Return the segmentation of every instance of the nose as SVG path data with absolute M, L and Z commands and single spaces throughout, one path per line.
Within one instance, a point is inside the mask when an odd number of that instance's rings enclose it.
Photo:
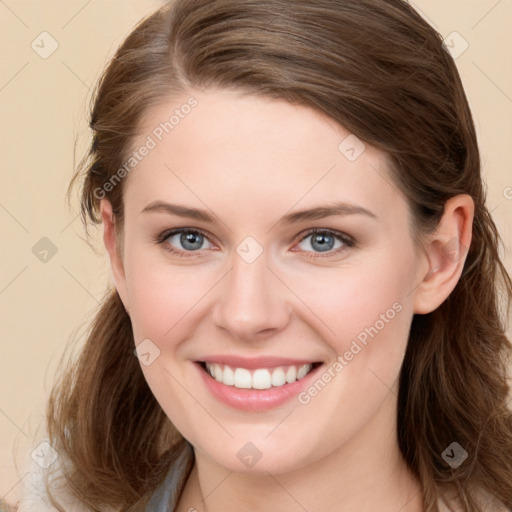
M 264 252 L 255 262 L 248 263 L 236 253 L 233 256 L 231 271 L 222 281 L 214 309 L 213 318 L 216 325 L 227 332 L 235 339 L 249 341 L 273 335 L 284 329 L 290 321 L 291 313 L 291 305 L 287 299 L 285 286 L 268 267 Z

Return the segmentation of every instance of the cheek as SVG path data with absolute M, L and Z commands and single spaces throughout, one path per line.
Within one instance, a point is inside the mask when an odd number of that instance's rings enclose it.
M 383 391 L 394 382 L 400 369 L 406 349 L 413 309 L 411 291 L 414 287 L 414 261 L 411 255 L 381 254 L 372 261 L 367 260 L 359 265 L 341 266 L 336 269 L 317 269 L 313 276 L 302 276 L 290 284 L 297 296 L 303 300 L 309 311 L 306 322 L 315 324 L 317 330 L 325 341 L 333 350 L 332 361 L 337 358 L 343 366 L 343 377 L 337 380 L 340 386 L 348 381 L 352 383 L 349 388 L 357 387 L 361 393 L 353 393 L 353 398 L 366 396 L 384 383 Z
M 168 337 L 171 331 L 188 315 L 193 314 L 193 308 L 207 293 L 214 283 L 208 286 L 208 279 L 199 266 L 191 267 L 167 264 L 164 258 L 145 254 L 134 251 L 127 260 L 125 265 L 127 286 L 129 297 L 132 322 L 136 343 L 145 338 L 160 340 Z
M 152 392 L 164 411 L 172 415 L 172 421 L 179 431 L 188 432 L 191 428 L 189 421 L 190 411 L 194 411 L 197 405 L 185 389 L 193 389 L 194 382 L 188 382 L 190 375 L 184 365 L 178 360 L 177 347 L 182 343 L 186 343 L 193 331 L 195 306 L 208 291 L 208 286 L 205 279 L 189 267 L 167 264 L 163 258 L 157 258 L 142 251 L 133 251 L 125 263 L 126 279 L 130 303 L 130 314 L 136 346 L 148 338 L 158 349 L 151 345 L 149 350 L 152 360 L 149 365 L 141 364 L 141 369 Z
M 294 291 L 310 312 L 316 316 L 318 325 L 323 324 L 322 332 L 342 349 L 345 342 L 374 325 L 379 331 L 390 330 L 388 327 L 402 316 L 411 301 L 411 291 L 414 285 L 414 268 L 406 261 L 393 262 L 390 257 L 388 262 L 379 259 L 378 264 L 373 266 L 368 264 L 353 265 L 336 269 L 317 269 L 314 274 L 297 276 L 288 275 L 288 279 Z
M 324 341 L 333 349 L 331 363 L 321 377 L 322 383 L 316 382 L 299 397 L 309 416 L 316 416 L 322 422 L 322 410 L 343 411 L 340 415 L 332 415 L 325 427 L 330 439 L 342 439 L 361 428 L 393 393 L 391 389 L 395 388 L 406 349 L 413 310 L 409 294 L 410 284 L 413 279 L 413 267 L 405 261 L 397 261 L 390 257 L 386 259 L 379 257 L 379 263 L 374 265 L 367 264 L 318 275 L 316 280 L 302 279 L 294 289 L 300 297 L 304 297 L 308 307 L 320 318 L 315 320 L 315 324 Z

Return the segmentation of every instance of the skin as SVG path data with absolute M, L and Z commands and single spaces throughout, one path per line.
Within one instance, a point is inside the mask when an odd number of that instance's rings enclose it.
M 469 247 L 474 206 L 468 195 L 451 198 L 436 232 L 431 234 L 423 253 L 412 240 L 408 202 L 391 180 L 386 154 L 370 146 L 352 163 L 337 148 L 350 132 L 318 111 L 280 101 L 213 89 L 191 92 L 199 104 L 130 172 L 124 188 L 125 214 L 123 232 L 116 232 L 110 204 L 105 198 L 101 202 L 105 245 L 109 253 L 115 285 L 131 318 L 136 346 L 147 338 L 159 348 L 161 354 L 148 366 L 140 364 L 150 388 L 173 424 L 194 445 L 196 461 L 177 511 L 279 510 L 284 511 L 422 511 L 420 485 L 405 467 L 396 440 L 396 402 L 399 375 L 413 315 L 427 313 L 438 307 L 454 288 L 462 272 L 465 247 Z M 301 357 L 330 364 L 347 351 L 357 335 L 376 322 L 396 302 L 402 310 L 306 405 L 295 399 L 267 412 L 240 412 L 217 401 L 206 388 L 192 362 L 210 354 L 230 354 L 252 357 L 263 355 Z M 277 223 L 285 214 L 325 204 L 338 200 L 368 208 L 377 218 L 360 214 L 334 216 L 292 224 Z M 152 239 L 165 231 L 177 227 L 203 230 L 207 235 L 199 251 L 188 251 L 189 258 L 172 255 Z M 155 199 L 208 210 L 216 218 L 213 224 L 160 212 L 140 213 Z M 184 94 L 148 111 L 134 147 L 140 147 L 154 128 L 190 96 Z M 333 229 L 347 234 L 358 243 L 335 254 L 342 241 L 326 252 L 319 250 L 314 236 L 305 236 L 310 228 Z M 235 251 L 247 236 L 253 236 L 264 252 L 250 264 Z M 250 468 L 241 463 L 236 453 L 249 441 L 261 451 L 261 459 Z M 186 253 L 178 235 L 165 241 Z M 460 255 L 447 257 L 447 241 Z

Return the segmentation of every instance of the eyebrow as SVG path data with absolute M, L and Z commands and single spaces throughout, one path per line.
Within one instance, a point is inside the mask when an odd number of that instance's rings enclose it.
M 376 214 L 367 209 L 360 206 L 341 202 L 335 202 L 325 206 L 320 206 L 300 211 L 289 213 L 283 216 L 278 223 L 281 224 L 293 224 L 305 221 L 322 219 L 331 216 L 343 216 L 359 214 L 365 215 L 374 219 L 378 218 Z M 208 223 L 215 223 L 214 217 L 205 210 L 188 207 L 159 200 L 149 203 L 140 213 L 149 213 L 153 212 L 170 214 Z

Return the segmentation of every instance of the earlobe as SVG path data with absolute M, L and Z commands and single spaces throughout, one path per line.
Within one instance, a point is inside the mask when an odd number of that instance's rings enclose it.
M 454 289 L 461 276 L 468 251 L 471 243 L 474 212 L 474 202 L 469 195 L 464 194 L 450 198 L 445 204 L 443 215 L 436 230 L 430 237 L 426 250 L 426 256 L 429 266 L 429 271 L 415 291 L 414 312 L 418 314 L 425 314 L 433 311 L 442 304 Z
M 105 199 L 100 200 L 100 206 L 103 228 L 103 239 L 105 247 L 109 255 L 112 274 L 115 286 L 127 312 L 129 311 L 129 304 L 126 286 L 126 281 L 122 257 L 119 250 L 119 242 L 115 227 L 115 217 L 113 213 L 111 203 Z

